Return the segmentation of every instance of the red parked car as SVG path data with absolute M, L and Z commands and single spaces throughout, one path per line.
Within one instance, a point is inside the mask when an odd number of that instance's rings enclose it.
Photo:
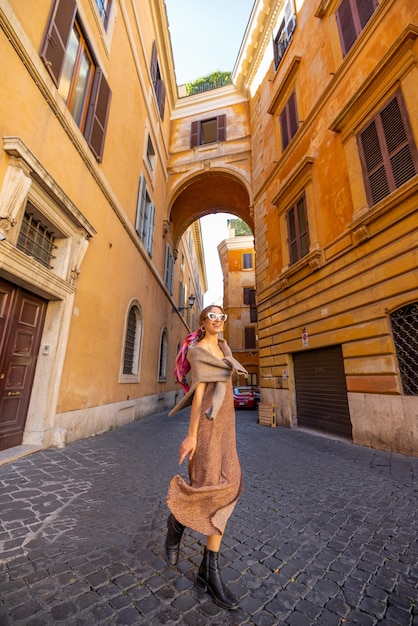
M 237 408 L 255 408 L 257 404 L 257 399 L 253 389 L 248 386 L 244 386 L 240 387 L 233 387 L 234 407 Z

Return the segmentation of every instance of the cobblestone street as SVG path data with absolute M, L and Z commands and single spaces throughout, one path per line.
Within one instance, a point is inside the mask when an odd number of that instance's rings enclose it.
M 165 502 L 169 479 L 177 472 L 178 446 L 187 429 L 188 409 L 174 418 L 162 413 L 66 447 L 39 452 L 0 467 L 0 625 L 48 626 L 53 623 L 71 626 L 105 624 L 154 626 L 160 624 L 289 626 L 418 625 L 418 459 L 362 447 L 300 430 L 272 429 L 257 425 L 257 411 L 237 411 L 238 449 L 244 475 L 244 492 L 227 526 L 220 559 L 224 580 L 240 600 L 240 609 L 229 613 L 214 604 L 209 595 L 195 588 L 196 569 L 201 559 L 204 537 L 186 529 L 178 568 L 169 568 L 164 561 L 164 541 L 168 511 Z M 179 472 L 186 475 L 186 462 Z

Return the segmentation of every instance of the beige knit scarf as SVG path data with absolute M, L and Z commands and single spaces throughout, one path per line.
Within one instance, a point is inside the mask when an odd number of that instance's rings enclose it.
M 238 361 L 233 357 L 230 349 L 227 343 L 224 339 L 219 339 L 218 343 L 224 355 L 223 359 L 214 356 L 197 343 L 190 346 L 187 353 L 187 358 L 191 366 L 191 372 L 192 380 L 190 390 L 177 404 L 170 412 L 169 415 L 173 415 L 180 410 L 192 404 L 193 396 L 197 385 L 202 382 L 205 383 L 214 382 L 216 383 L 211 406 L 206 412 L 207 419 L 214 419 L 222 405 L 225 396 L 226 388 L 226 384 L 234 372 L 247 378 L 248 373 Z

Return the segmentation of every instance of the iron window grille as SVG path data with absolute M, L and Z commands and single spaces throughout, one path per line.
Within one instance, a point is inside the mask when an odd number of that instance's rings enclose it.
M 29 256 L 33 258 L 49 269 L 52 269 L 51 261 L 55 258 L 52 253 L 57 246 L 54 243 L 55 237 L 51 230 L 32 214 L 25 212 L 17 244 L 17 248 Z
M 123 374 L 131 375 L 135 374 L 134 368 L 135 364 L 136 341 L 137 329 L 137 319 L 139 312 L 137 307 L 133 306 L 130 310 L 128 316 L 126 334 L 124 354 Z
M 418 302 L 413 303 L 400 308 L 391 314 L 390 318 L 395 344 L 403 391 L 404 395 L 418 395 L 418 370 L 417 366 L 418 360 Z

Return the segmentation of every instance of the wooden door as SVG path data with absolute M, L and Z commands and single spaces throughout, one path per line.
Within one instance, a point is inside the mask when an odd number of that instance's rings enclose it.
M 4 280 L 0 279 L 0 451 L 15 446 L 22 444 L 23 436 L 41 338 L 46 311 L 47 301 L 35 295 Z

